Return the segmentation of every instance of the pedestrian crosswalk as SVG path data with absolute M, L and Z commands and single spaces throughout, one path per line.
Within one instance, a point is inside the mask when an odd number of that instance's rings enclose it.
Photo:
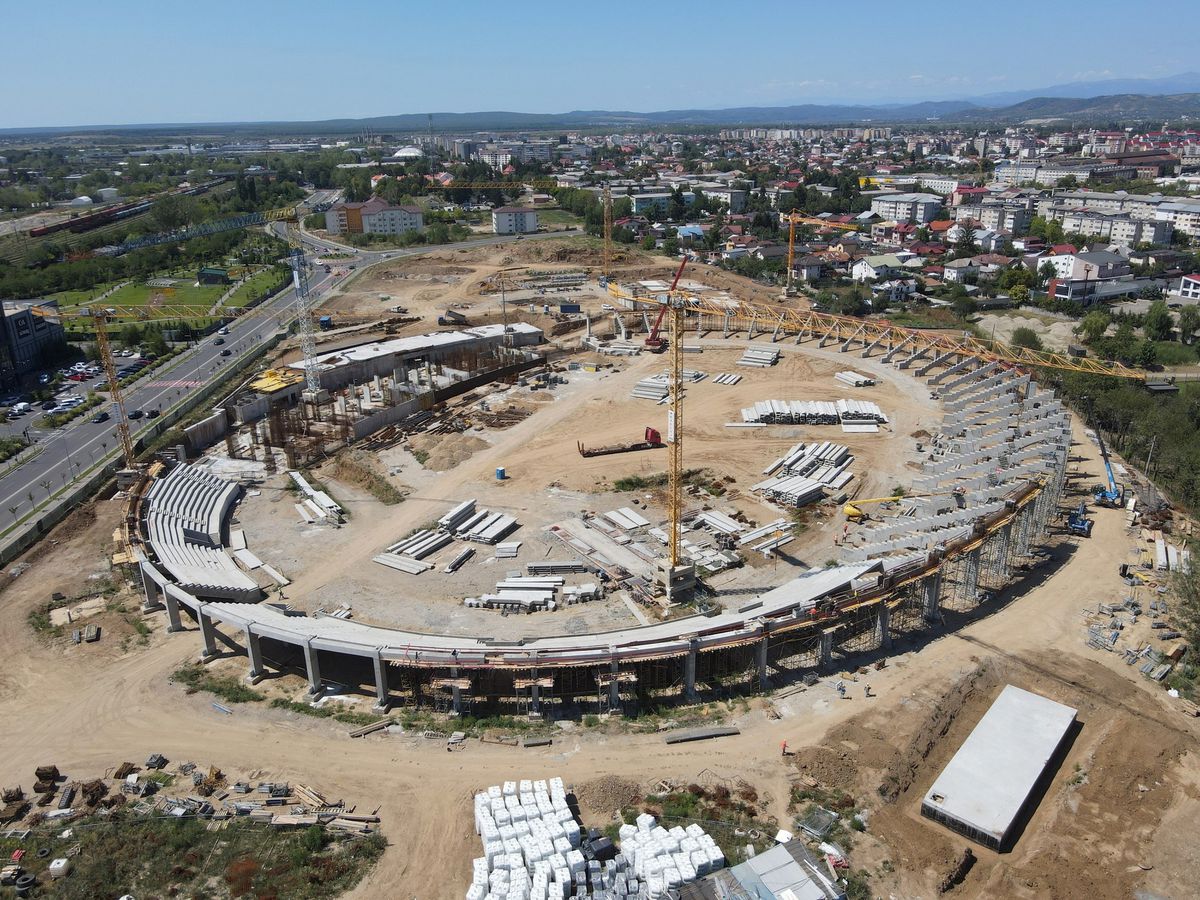
M 148 383 L 145 387 L 172 388 L 189 388 L 201 386 L 205 382 L 198 380 L 179 379 L 181 380 L 156 380 Z

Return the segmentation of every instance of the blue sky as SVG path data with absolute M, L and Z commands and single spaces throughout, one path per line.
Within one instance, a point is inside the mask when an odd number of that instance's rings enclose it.
M 345 0 L 211 0 L 183 3 L 178 0 L 46 0 L 9 5 L 4 14 L 5 53 L 0 56 L 0 127 L 161 122 L 301 120 L 417 112 L 499 110 L 559 112 L 575 109 L 656 109 L 959 98 L 1080 80 L 1163 76 L 1200 68 L 1192 61 L 1200 9 L 1198 0 L 1159 0 L 1144 10 L 1126 0 L 1011 0 L 999 5 L 931 0 L 913 4 L 879 0 L 763 2 L 523 2 L 516 0 L 425 2 Z

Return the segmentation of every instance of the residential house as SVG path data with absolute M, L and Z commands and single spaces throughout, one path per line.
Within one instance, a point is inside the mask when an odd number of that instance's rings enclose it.
M 793 260 L 793 271 L 796 277 L 805 282 L 812 282 L 820 279 L 826 264 L 821 257 L 813 255 L 805 255 Z
M 364 202 L 345 202 L 336 204 L 326 212 L 326 229 L 332 234 L 388 234 L 397 235 L 419 230 L 423 227 L 423 210 L 417 206 L 393 206 L 378 197 Z
M 947 283 L 964 283 L 977 281 L 984 268 L 973 258 L 962 258 L 943 263 L 943 280 Z
M 1183 301 L 1196 302 L 1200 302 L 1200 274 L 1182 275 L 1178 284 L 1172 289 L 1171 294 Z
M 1038 263 L 1039 267 L 1047 261 L 1055 267 L 1057 278 L 1064 281 L 1083 280 L 1102 281 L 1124 277 L 1132 274 L 1128 259 L 1120 254 L 1107 251 L 1093 251 L 1091 252 L 1073 252 L 1052 254 L 1041 259 Z
M 901 260 L 894 254 L 884 254 L 864 257 L 856 262 L 851 269 L 852 278 L 858 282 L 890 277 L 900 271 L 903 265 Z

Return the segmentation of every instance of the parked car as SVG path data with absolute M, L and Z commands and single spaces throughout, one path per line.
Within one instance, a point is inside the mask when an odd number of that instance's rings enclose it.
M 44 401 L 40 406 L 41 410 L 47 411 L 54 410 L 59 404 L 55 401 Z
M 108 412 L 102 410 L 99 411 L 92 417 L 91 422 L 95 424 L 99 424 L 107 421 L 110 417 Z
M 38 383 L 41 385 L 46 385 L 50 383 L 52 378 L 50 374 L 46 373 L 43 373 L 38 376 Z

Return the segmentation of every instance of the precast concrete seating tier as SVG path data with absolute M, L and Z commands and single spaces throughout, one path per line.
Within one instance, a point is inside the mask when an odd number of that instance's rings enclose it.
M 201 597 L 253 602 L 261 599 L 261 591 L 256 582 L 242 571 L 222 547 L 222 525 L 240 491 L 240 486 L 192 466 L 178 465 L 152 485 L 146 496 L 144 519 L 147 539 L 160 564 L 182 588 Z
M 272 605 L 203 602 L 170 588 L 168 593 L 212 621 L 265 638 L 322 651 L 362 657 L 379 657 L 385 662 L 414 666 L 458 666 L 478 668 L 516 666 L 548 668 L 606 664 L 611 661 L 633 662 L 730 647 L 760 639 L 768 631 L 773 634 L 811 622 L 811 612 L 820 599 L 848 593 L 860 577 L 883 568 L 879 560 L 810 571 L 762 595 L 740 609 L 711 616 L 697 616 L 615 631 L 573 635 L 558 635 L 507 641 L 467 635 L 442 635 L 387 628 L 331 617 L 312 617 L 290 614 Z

